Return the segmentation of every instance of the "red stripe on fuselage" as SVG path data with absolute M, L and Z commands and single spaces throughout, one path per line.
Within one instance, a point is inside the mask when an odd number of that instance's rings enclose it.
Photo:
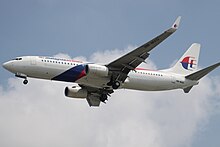
M 149 69 L 141 68 L 135 68 L 135 70 L 139 70 L 152 71 L 158 71 L 156 70 Z

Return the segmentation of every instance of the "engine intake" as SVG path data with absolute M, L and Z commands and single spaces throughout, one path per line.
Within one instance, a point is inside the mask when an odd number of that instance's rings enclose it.
M 86 75 L 99 76 L 103 77 L 107 77 L 108 76 L 109 70 L 106 66 L 94 64 L 87 64 L 85 67 Z
M 67 87 L 66 87 L 64 92 L 65 94 L 65 96 L 73 98 L 86 98 L 88 94 L 88 91 L 85 89 L 78 86 L 69 86 Z

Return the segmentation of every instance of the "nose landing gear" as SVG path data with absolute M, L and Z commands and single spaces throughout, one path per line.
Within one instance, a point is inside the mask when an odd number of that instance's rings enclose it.
M 16 73 L 15 76 L 20 78 L 24 79 L 23 84 L 26 84 L 24 85 L 28 84 L 27 75 L 25 75 L 20 73 Z

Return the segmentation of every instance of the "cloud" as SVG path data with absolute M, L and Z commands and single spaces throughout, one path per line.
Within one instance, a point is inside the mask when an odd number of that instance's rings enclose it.
M 85 100 L 81 100 L 66 98 L 63 93 L 65 86 L 71 85 L 71 83 L 60 82 L 31 79 L 28 85 L 24 86 L 21 79 L 13 78 L 8 79 L 7 89 L 0 86 L 0 145 L 5 147 L 10 146 L 22 147 L 31 146 L 37 147 L 60 146 L 93 146 L 122 146 L 131 147 L 135 146 L 158 147 L 190 146 L 196 134 L 206 124 L 209 117 L 213 112 L 212 103 L 220 94 L 220 77 L 211 78 L 207 77 L 202 80 L 198 86 L 195 86 L 189 94 L 185 94 L 180 90 L 161 92 L 147 92 L 128 90 L 119 90 L 114 93 L 106 105 L 102 104 L 99 108 L 90 108 Z M 121 51 L 116 49 L 108 51 L 94 53 L 88 59 L 93 62 L 99 62 L 106 63 L 111 61 L 132 49 L 130 48 Z M 156 68 L 155 64 L 149 60 L 151 67 Z M 58 56 L 70 58 L 65 54 L 59 54 Z M 88 60 L 84 56 L 79 59 Z
M 71 58 L 68 54 L 63 53 L 59 53 L 53 56 L 56 57 L 68 59 L 72 59 Z

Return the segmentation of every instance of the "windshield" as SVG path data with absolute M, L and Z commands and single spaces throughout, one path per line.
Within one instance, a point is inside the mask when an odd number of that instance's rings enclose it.
M 11 59 L 14 60 L 22 60 L 22 58 L 18 57 L 20 58 Z

